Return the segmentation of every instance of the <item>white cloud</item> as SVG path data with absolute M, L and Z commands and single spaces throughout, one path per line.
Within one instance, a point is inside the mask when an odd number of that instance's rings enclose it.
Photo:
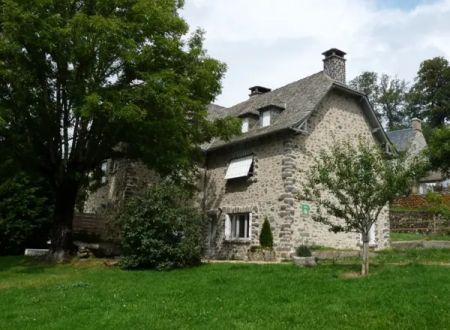
M 192 28 L 200 27 L 206 30 L 206 46 L 210 55 L 228 64 L 228 70 L 223 83 L 223 93 L 218 97 L 217 104 L 229 106 L 246 99 L 249 86 L 258 85 L 276 88 L 322 69 L 321 52 L 332 47 L 337 47 L 347 52 L 347 79 L 351 78 L 363 71 L 370 70 L 392 74 L 396 74 L 401 78 L 412 80 L 421 61 L 434 56 L 445 56 L 450 59 L 450 0 L 444 0 L 421 4 L 412 9 L 380 8 L 375 0 L 323 0 L 319 1 L 281 0 L 188 0 L 183 14 Z

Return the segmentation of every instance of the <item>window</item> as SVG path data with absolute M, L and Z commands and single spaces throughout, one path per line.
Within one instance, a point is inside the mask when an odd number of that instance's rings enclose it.
M 108 163 L 109 162 L 105 161 L 101 164 L 101 183 L 104 184 L 107 182 L 108 168 Z
M 225 224 L 225 235 L 226 239 L 250 239 L 251 217 L 251 213 L 237 213 L 235 214 L 230 214 L 226 215 Z
M 226 173 L 225 178 L 226 180 L 243 177 L 246 177 L 252 174 L 251 171 L 252 173 L 253 156 L 248 156 L 246 157 L 240 158 L 232 160 L 229 165 Z
M 248 132 L 249 128 L 249 120 L 248 118 L 244 118 L 242 121 L 241 130 L 242 133 L 244 133 Z
M 264 127 L 269 126 L 271 123 L 271 111 L 269 110 L 265 111 L 264 110 L 261 114 L 261 126 Z

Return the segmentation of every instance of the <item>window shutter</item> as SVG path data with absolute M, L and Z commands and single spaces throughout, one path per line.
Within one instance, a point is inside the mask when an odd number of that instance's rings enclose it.
M 228 240 L 231 238 L 231 219 L 229 215 L 227 214 L 225 214 L 225 239 Z

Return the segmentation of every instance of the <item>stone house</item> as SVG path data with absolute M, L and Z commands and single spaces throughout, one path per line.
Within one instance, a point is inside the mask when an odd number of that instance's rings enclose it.
M 345 84 L 345 53 L 337 49 L 331 49 L 323 53 L 324 70 L 274 90 L 259 86 L 251 87 L 249 99 L 229 108 L 210 104 L 208 111 L 211 119 L 235 116 L 242 119 L 242 134 L 227 141 L 215 140 L 204 146 L 205 162 L 201 172 L 202 177 L 199 183 L 201 206 L 208 219 L 208 224 L 205 230 L 205 255 L 210 258 L 225 259 L 247 259 L 251 248 L 259 245 L 259 233 L 265 217 L 270 223 L 274 239 L 274 251 L 278 259 L 288 258 L 300 244 L 327 246 L 337 248 L 359 248 L 360 238 L 358 233 L 331 233 L 326 226 L 311 220 L 316 208 L 310 202 L 296 200 L 297 193 L 301 192 L 314 156 L 324 149 L 339 141 L 363 137 L 370 143 L 378 144 L 389 149 L 391 145 L 366 96 Z M 109 182 L 98 192 L 91 195 L 86 204 L 86 212 L 97 212 L 101 208 L 122 198 L 125 192 L 116 188 L 118 181 L 122 182 L 121 186 L 132 187 L 143 181 L 136 179 L 136 165 L 129 164 L 121 166 L 107 165 Z M 372 246 L 380 249 L 389 246 L 389 211 L 387 207 L 381 214 L 378 223 L 372 228 L 371 239 Z M 123 169 L 131 166 L 132 174 Z
M 417 156 L 424 151 L 427 146 L 427 143 L 422 130 L 421 120 L 417 118 L 413 118 L 411 121 L 411 127 L 387 132 L 389 138 L 396 148 L 397 151 L 407 153 L 408 157 L 412 157 Z M 429 190 L 444 191 L 450 189 L 450 179 L 446 179 L 439 171 L 429 171 L 427 175 L 419 180 L 417 186 L 413 187 L 412 193 L 415 194 L 424 195 Z

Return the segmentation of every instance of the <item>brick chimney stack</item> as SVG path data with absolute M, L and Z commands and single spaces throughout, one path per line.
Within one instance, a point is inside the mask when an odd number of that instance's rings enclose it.
M 346 84 L 346 72 L 345 63 L 346 59 L 344 57 L 346 53 L 336 48 L 332 48 L 322 53 L 326 57 L 323 59 L 324 67 L 323 72 L 333 79 L 337 81 Z

